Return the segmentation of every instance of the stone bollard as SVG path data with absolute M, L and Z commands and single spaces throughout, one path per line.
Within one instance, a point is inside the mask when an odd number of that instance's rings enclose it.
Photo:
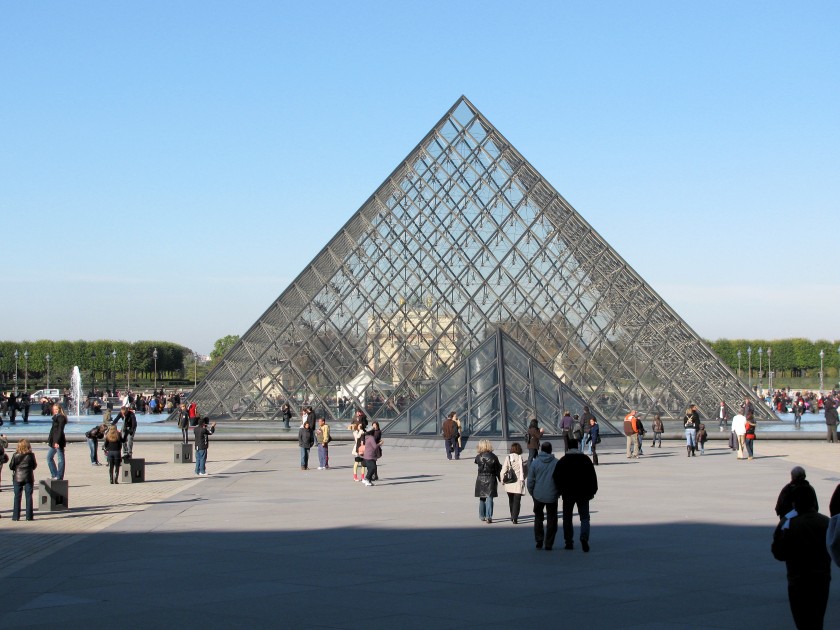
M 124 483 L 141 483 L 145 481 L 145 459 L 141 458 L 132 458 L 129 462 L 122 465 L 121 470 L 122 477 L 121 482 Z
M 38 490 L 37 509 L 40 511 L 50 512 L 54 511 L 65 510 L 69 508 L 69 484 L 67 480 L 46 479 L 39 482 Z
M 174 445 L 174 463 L 193 463 L 193 452 L 192 445 L 188 444 L 179 443 Z

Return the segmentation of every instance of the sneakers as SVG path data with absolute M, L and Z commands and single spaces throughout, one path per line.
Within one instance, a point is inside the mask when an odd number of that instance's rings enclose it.
M 353 478 L 354 481 L 359 481 L 358 475 L 354 473 Z
M 369 481 L 366 479 L 362 479 L 362 481 L 363 485 L 368 486 L 372 486 L 373 484 Z
M 321 466 L 320 467 L 319 465 L 318 470 L 324 470 L 325 468 Z

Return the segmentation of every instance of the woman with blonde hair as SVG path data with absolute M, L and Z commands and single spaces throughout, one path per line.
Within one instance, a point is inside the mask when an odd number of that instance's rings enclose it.
M 20 516 L 21 502 L 21 493 L 24 492 L 26 497 L 26 521 L 33 521 L 33 502 L 32 498 L 34 481 L 34 471 L 37 467 L 37 462 L 29 441 L 25 439 L 20 439 L 16 451 L 12 457 L 9 465 L 14 474 L 13 480 L 14 496 L 12 521 L 18 521 Z
M 479 498 L 479 516 L 482 521 L 492 524 L 493 506 L 493 498 L 497 496 L 498 483 L 502 466 L 493 451 L 493 447 L 489 440 L 483 439 L 478 444 L 475 462 L 478 468 L 475 486 L 475 497 Z
M 510 447 L 510 452 L 502 465 L 501 473 L 501 478 L 504 484 L 504 488 L 508 496 L 509 505 L 512 523 L 517 524 L 520 511 L 521 498 L 525 493 L 525 483 L 527 472 L 527 468 L 522 457 L 522 448 L 519 443 L 513 442 Z
M 109 476 L 111 484 L 119 484 L 119 474 L 121 459 L 121 448 L 124 440 L 116 426 L 111 426 L 104 438 L 104 447 L 108 462 Z

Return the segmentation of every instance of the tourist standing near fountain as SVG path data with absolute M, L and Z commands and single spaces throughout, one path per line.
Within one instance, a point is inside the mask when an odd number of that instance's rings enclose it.
M 47 463 L 52 479 L 64 480 L 65 464 L 65 458 L 64 451 L 66 444 L 66 440 L 64 429 L 67 423 L 67 418 L 60 405 L 57 403 L 53 405 L 53 413 L 52 424 L 48 438 Z M 55 460 L 56 454 L 58 455 L 58 463 L 57 468 Z
M 120 456 L 120 452 L 123 440 L 116 426 L 111 426 L 108 431 L 105 437 L 105 442 L 104 449 L 107 455 L 110 483 L 115 484 L 119 484 Z

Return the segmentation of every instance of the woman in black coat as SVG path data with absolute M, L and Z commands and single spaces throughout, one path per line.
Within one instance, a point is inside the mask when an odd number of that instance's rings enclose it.
M 9 465 L 14 474 L 13 480 L 14 496 L 13 513 L 12 520 L 18 522 L 20 515 L 22 492 L 26 495 L 26 521 L 33 521 L 33 499 L 34 471 L 37 467 L 37 462 L 28 439 L 21 439 L 18 443 L 17 449 L 11 459 Z
M 479 441 L 475 462 L 478 468 L 475 490 L 475 497 L 479 498 L 479 516 L 482 521 L 492 524 L 493 506 L 493 498 L 498 496 L 497 489 L 502 467 L 497 457 L 493 452 L 492 444 L 487 439 Z
M 110 484 L 119 484 L 119 475 L 121 460 L 121 450 L 124 440 L 116 426 L 111 426 L 106 434 L 103 447 L 107 457 L 109 472 Z

